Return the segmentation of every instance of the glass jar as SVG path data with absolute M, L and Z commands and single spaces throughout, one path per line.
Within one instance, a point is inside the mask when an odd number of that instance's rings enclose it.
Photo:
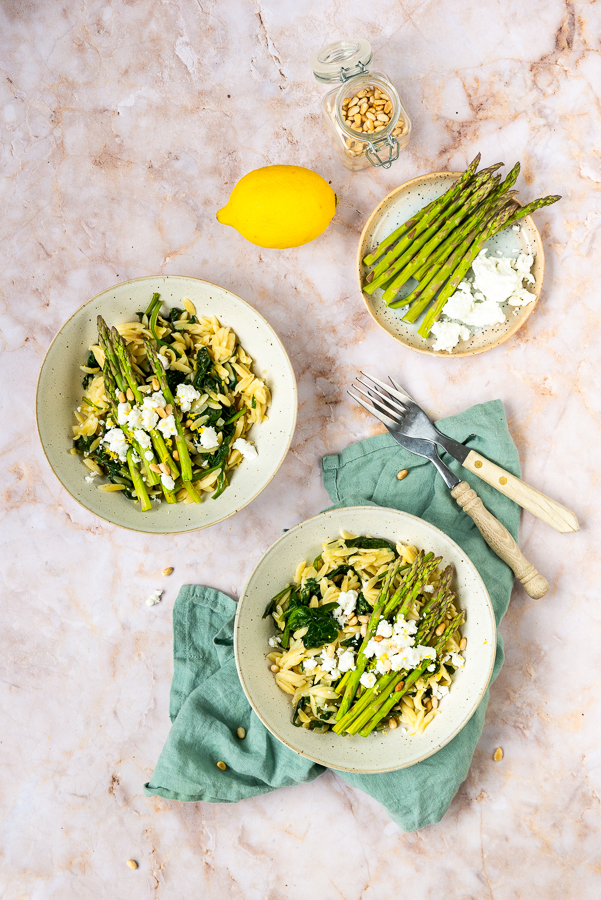
M 385 73 L 368 70 L 373 58 L 370 43 L 364 40 L 337 41 L 325 46 L 312 56 L 311 63 L 315 78 L 322 83 L 340 85 L 323 97 L 322 112 L 327 131 L 341 160 L 348 169 L 355 171 L 371 166 L 389 168 L 409 141 L 411 130 L 411 122 L 395 88 Z

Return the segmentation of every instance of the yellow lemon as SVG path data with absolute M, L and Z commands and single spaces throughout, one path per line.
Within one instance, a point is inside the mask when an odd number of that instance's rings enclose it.
M 226 206 L 217 212 L 217 218 L 220 223 L 232 226 L 249 241 L 261 247 L 282 249 L 303 245 L 317 238 L 327 227 L 335 212 L 337 198 L 333 190 L 320 175 L 303 167 L 283 165 L 273 165 L 255 170 L 244 176 L 236 185 Z

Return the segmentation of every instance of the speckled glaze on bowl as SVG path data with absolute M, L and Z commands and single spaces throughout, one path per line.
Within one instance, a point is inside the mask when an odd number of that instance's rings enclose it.
M 300 524 L 283 535 L 266 553 L 252 572 L 239 601 L 234 630 L 236 664 L 243 689 L 255 712 L 273 735 L 294 751 L 327 767 L 359 773 L 379 773 L 408 767 L 432 755 L 446 745 L 469 720 L 483 697 L 491 676 L 496 646 L 496 627 L 489 596 L 477 569 L 459 546 L 440 530 L 415 516 L 393 509 L 357 506 L 325 512 Z M 456 571 L 454 582 L 459 604 L 467 615 L 463 633 L 468 639 L 465 668 L 457 671 L 450 693 L 441 703 L 441 712 L 422 734 L 411 737 L 398 730 L 363 736 L 341 737 L 331 732 L 321 735 L 292 725 L 291 698 L 277 687 L 267 660 L 268 638 L 276 632 L 272 617 L 261 619 L 268 600 L 289 583 L 299 561 L 314 559 L 321 551 L 323 542 L 339 535 L 340 530 L 410 543 L 441 556 L 445 564 L 453 563 Z
M 294 433 L 297 411 L 297 393 L 295 377 L 284 347 L 271 326 L 250 304 L 228 290 L 199 279 L 181 276 L 166 275 L 140 278 L 117 285 L 102 292 L 82 306 L 61 328 L 47 352 L 38 381 L 36 407 L 39 436 L 49 464 L 67 491 L 89 511 L 116 525 L 144 533 L 173 534 L 191 531 L 209 526 L 229 517 L 250 503 L 271 481 L 287 454 Z M 87 472 L 80 457 L 70 454 L 74 409 L 80 404 L 82 395 L 80 366 L 85 363 L 89 346 L 97 341 L 96 318 L 101 313 L 110 325 L 134 319 L 136 311 L 147 307 L 154 292 L 159 292 L 165 308 L 180 306 L 183 296 L 191 299 L 200 315 L 216 315 L 222 324 L 232 327 L 244 348 L 254 360 L 254 371 L 266 380 L 273 395 L 267 421 L 253 426 L 250 435 L 258 450 L 258 459 L 244 462 L 233 472 L 230 486 L 214 501 L 208 494 L 202 504 L 157 504 L 144 514 L 137 505 L 119 494 L 102 492 L 83 479 Z
M 521 231 L 519 235 L 510 229 L 500 233 L 486 243 L 491 256 L 499 249 L 503 254 L 518 250 L 526 251 L 529 244 L 536 253 L 532 270 L 535 283 L 527 288 L 535 295 L 535 300 L 526 306 L 516 308 L 517 314 L 505 306 L 506 322 L 483 329 L 479 329 L 465 341 L 460 341 L 451 353 L 433 350 L 434 337 L 422 338 L 418 333 L 419 323 L 411 324 L 403 321 L 407 308 L 391 309 L 385 305 L 380 288 L 370 296 L 361 290 L 368 270 L 362 261 L 383 239 L 424 206 L 443 194 L 462 173 L 458 172 L 443 172 L 419 176 L 401 185 L 386 196 L 371 214 L 363 230 L 359 243 L 356 262 L 359 287 L 368 310 L 373 319 L 397 341 L 418 352 L 445 358 L 471 356 L 490 350 L 507 340 L 521 327 L 534 310 L 542 289 L 545 265 L 542 241 L 532 217 L 527 216 L 520 220 Z

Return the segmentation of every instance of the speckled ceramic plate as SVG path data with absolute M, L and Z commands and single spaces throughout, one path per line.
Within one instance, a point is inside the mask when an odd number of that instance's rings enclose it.
M 483 697 L 491 676 L 496 646 L 496 628 L 489 596 L 477 569 L 459 546 L 440 530 L 421 519 L 398 510 L 358 506 L 325 512 L 300 524 L 284 534 L 264 555 L 249 578 L 238 605 L 234 633 L 236 662 L 243 689 L 254 710 L 266 727 L 287 746 L 306 757 L 330 768 L 361 773 L 387 772 L 410 766 L 430 756 L 446 745 L 468 721 Z M 289 583 L 299 562 L 315 558 L 321 551 L 323 542 L 339 535 L 341 529 L 357 534 L 370 535 L 413 544 L 441 556 L 445 564 L 453 563 L 456 571 L 454 585 L 460 605 L 467 615 L 463 631 L 468 640 L 465 668 L 457 671 L 450 693 L 441 703 L 441 712 L 421 735 L 409 736 L 400 730 L 376 733 L 364 738 L 360 736 L 342 737 L 330 732 L 321 735 L 292 725 L 291 698 L 277 687 L 266 658 L 269 637 L 276 632 L 272 618 L 263 619 L 262 615 L 269 600 Z
M 536 300 L 516 312 L 505 303 L 506 322 L 484 329 L 479 329 L 466 341 L 460 341 L 451 353 L 433 350 L 434 336 L 424 340 L 418 333 L 419 322 L 413 325 L 402 320 L 407 309 L 389 309 L 382 300 L 382 290 L 378 289 L 371 295 L 361 292 L 368 310 L 377 323 L 399 342 L 419 352 L 442 357 L 464 357 L 484 352 L 505 341 L 520 328 L 533 311 L 542 288 L 544 272 L 544 254 L 541 237 L 531 216 L 520 219 L 520 233 L 507 229 L 486 243 L 492 256 L 497 250 L 507 255 L 528 252 L 529 246 L 536 253 L 532 273 L 536 282 L 528 287 L 535 295 Z M 444 193 L 461 174 L 456 171 L 419 176 L 398 187 L 384 198 L 368 219 L 360 238 L 357 257 L 357 273 L 360 290 L 369 269 L 361 262 L 383 239 L 426 205 Z
M 50 466 L 68 492 L 87 509 L 111 523 L 137 531 L 166 534 L 186 532 L 212 525 L 232 515 L 250 503 L 271 481 L 287 454 L 295 428 L 297 409 L 297 394 L 295 377 L 285 349 L 271 326 L 252 306 L 228 290 L 195 278 L 167 275 L 145 277 L 120 284 L 102 292 L 82 306 L 62 327 L 48 350 L 40 374 L 37 391 L 37 419 L 40 438 Z M 180 306 L 183 296 L 191 299 L 200 315 L 216 315 L 222 323 L 233 328 L 243 346 L 253 358 L 255 372 L 266 380 L 273 395 L 267 421 L 253 426 L 250 435 L 258 450 L 258 459 L 244 462 L 233 472 L 230 486 L 215 501 L 208 495 L 202 504 L 158 504 L 143 514 L 138 505 L 117 493 L 100 492 L 96 485 L 85 483 L 86 470 L 80 457 L 70 454 L 74 410 L 81 401 L 83 376 L 79 368 L 86 361 L 89 346 L 97 341 L 96 320 L 99 313 L 111 324 L 134 319 L 136 311 L 147 307 L 153 292 L 159 292 L 166 307 Z

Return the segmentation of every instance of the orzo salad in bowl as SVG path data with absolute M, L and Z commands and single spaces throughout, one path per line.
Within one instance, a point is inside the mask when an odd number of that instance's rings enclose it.
M 234 630 L 236 664 L 243 689 L 256 714 L 275 737 L 295 751 L 323 765 L 352 772 L 380 772 L 400 769 L 426 758 L 449 742 L 474 713 L 486 690 L 495 656 L 496 631 L 491 602 L 478 571 L 460 547 L 447 535 L 429 523 L 401 511 L 373 506 L 358 506 L 329 510 L 290 529 L 272 545 L 254 569 L 240 597 Z
M 68 492 L 88 509 L 114 524 L 149 533 L 175 533 L 205 527 L 232 515 L 256 497 L 274 476 L 288 451 L 295 426 L 297 405 L 296 384 L 288 356 L 273 329 L 250 304 L 223 288 L 198 279 L 175 276 L 152 276 L 117 285 L 85 303 L 62 327 L 48 351 L 39 377 L 36 413 L 41 441 L 50 465 Z

